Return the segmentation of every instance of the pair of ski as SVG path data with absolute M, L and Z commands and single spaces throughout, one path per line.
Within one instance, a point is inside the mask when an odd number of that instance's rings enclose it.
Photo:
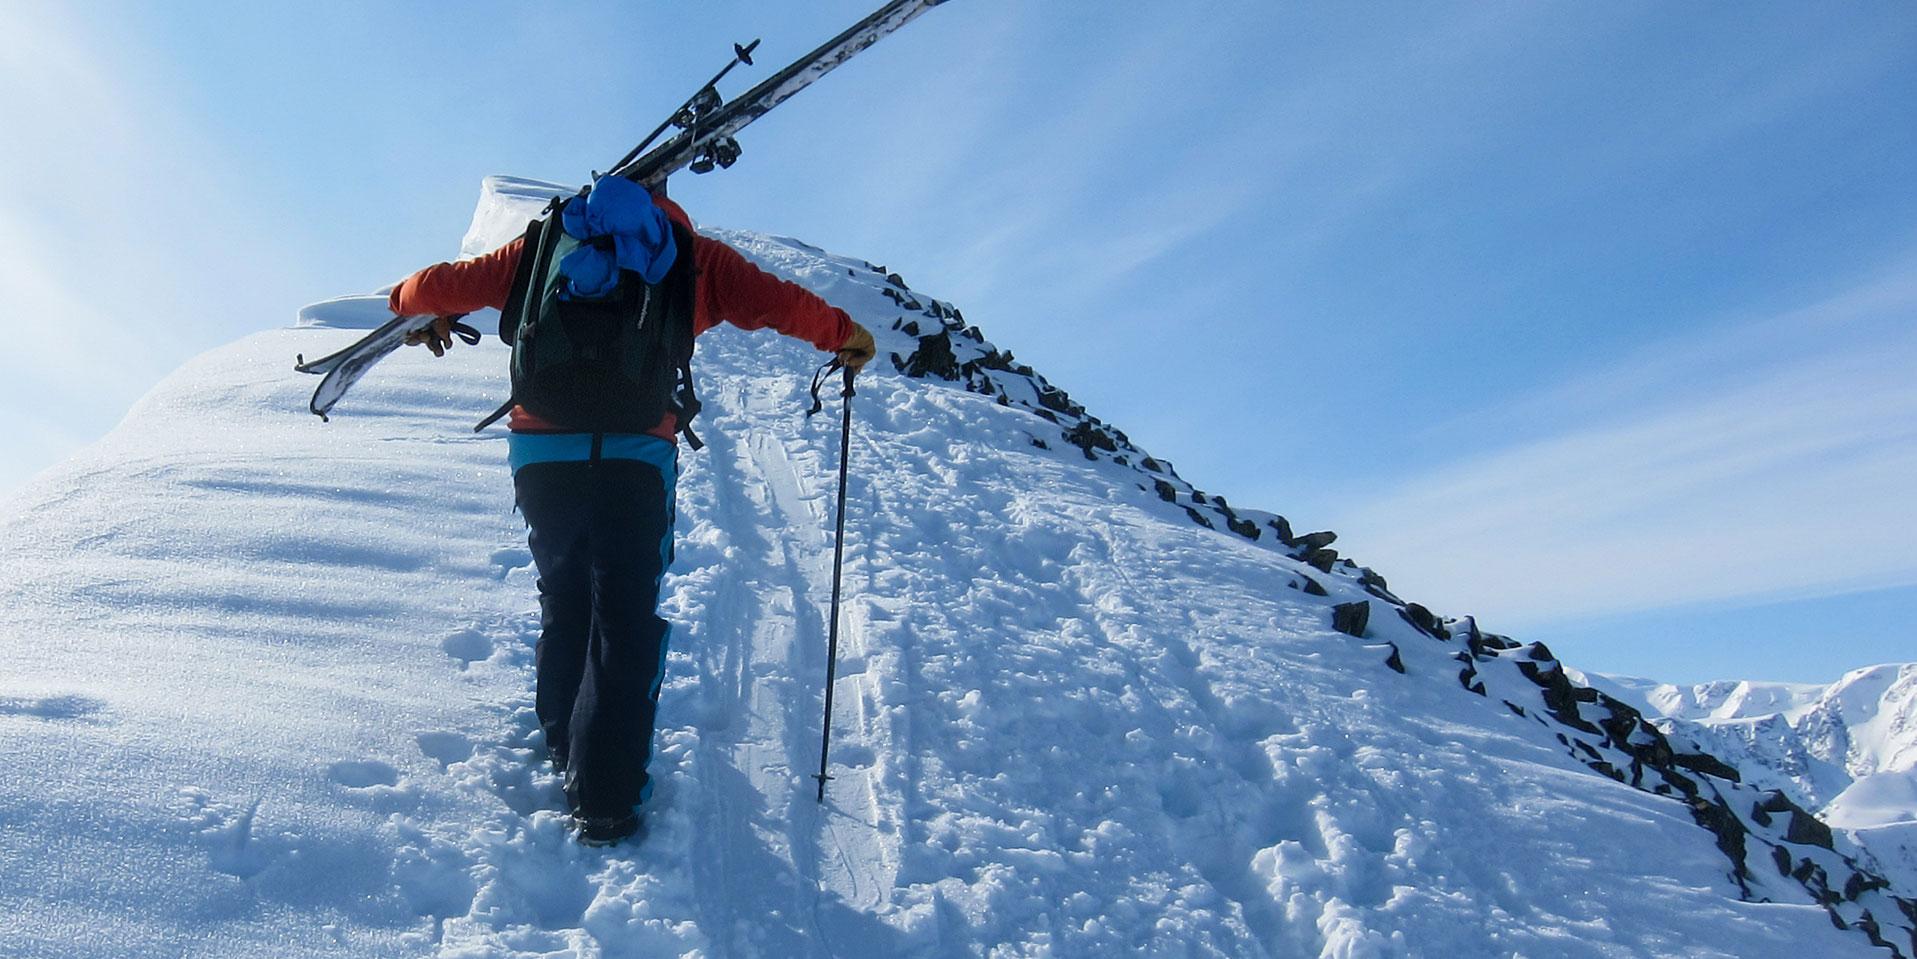
M 737 63 L 751 64 L 751 52 L 759 43 L 734 47 L 734 58 L 607 174 L 626 178 L 651 188 L 688 165 L 696 174 L 733 165 L 741 151 L 733 135 L 832 70 L 943 0 L 892 0 L 861 21 L 730 102 L 723 102 L 715 86 Z M 399 316 L 344 349 L 311 362 L 296 357 L 296 371 L 324 376 L 308 406 L 324 420 L 333 407 L 370 368 L 405 343 L 409 337 L 433 324 L 436 316 Z M 672 125 L 681 131 L 659 147 L 641 155 L 646 146 Z M 478 343 L 478 333 L 460 323 L 456 329 L 468 343 Z

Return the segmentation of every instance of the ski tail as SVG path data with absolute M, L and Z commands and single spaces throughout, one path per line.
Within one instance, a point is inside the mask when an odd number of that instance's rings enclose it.
M 652 186 L 687 165 L 715 159 L 720 166 L 727 166 L 739 155 L 731 136 L 829 72 L 944 0 L 892 0 L 833 38 L 658 147 L 609 173 Z

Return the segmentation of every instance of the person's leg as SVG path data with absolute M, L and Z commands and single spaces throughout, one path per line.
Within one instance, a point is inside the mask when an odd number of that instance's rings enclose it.
M 514 474 L 518 505 L 529 526 L 529 546 L 538 574 L 543 629 L 535 648 L 536 677 L 535 708 L 554 766 L 562 772 L 568 768 L 570 727 L 586 663 L 592 626 L 591 493 L 594 478 L 584 463 L 555 462 L 529 464 Z
M 632 460 L 604 460 L 595 467 L 600 473 L 594 510 L 592 564 L 594 621 L 583 682 L 573 711 L 570 735 L 574 776 L 567 787 L 582 816 L 623 817 L 649 796 L 648 764 L 669 632 L 668 623 L 656 613 L 659 585 L 670 556 L 672 485 L 659 466 Z

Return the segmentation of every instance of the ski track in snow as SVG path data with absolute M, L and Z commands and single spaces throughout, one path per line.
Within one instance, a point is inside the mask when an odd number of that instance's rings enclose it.
M 8 565 L 0 730 L 20 746 L 0 784 L 0 954 L 12 956 L 999 956 L 1882 956 L 1811 905 L 1739 902 L 1714 841 L 1678 803 L 1614 783 L 1567 755 L 1549 725 L 1457 688 L 1455 650 L 1382 615 L 1363 641 L 1330 629 L 1329 604 L 1361 597 L 1340 581 L 1326 600 L 1285 587 L 1302 567 L 1284 556 L 1199 527 L 1137 484 L 1137 473 L 1028 443 L 1046 423 L 980 396 L 883 373 L 863 377 L 856 407 L 832 772 L 826 803 L 814 801 L 831 562 L 837 400 L 809 423 L 800 414 L 812 350 L 770 335 L 717 330 L 699 342 L 706 451 L 682 453 L 675 560 L 661 595 L 673 627 L 653 769 L 657 784 L 643 841 L 600 851 L 573 843 L 531 706 L 536 588 L 498 437 L 466 432 L 504 389 L 499 344 L 391 358 L 322 427 L 300 413 L 310 381 L 285 371 L 294 352 L 324 353 L 350 334 L 305 328 L 261 334 L 195 361 L 142 402 L 116 434 L 30 487 L 0 529 Z M 759 258 L 804 276 L 876 329 L 892 307 L 864 288 L 833 288 L 845 263 L 739 233 Z M 1385 641 L 1400 647 L 1408 677 L 1385 667 Z

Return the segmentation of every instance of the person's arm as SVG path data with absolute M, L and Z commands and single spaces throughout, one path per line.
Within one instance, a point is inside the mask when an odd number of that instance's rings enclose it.
M 838 352 L 857 347 L 856 366 L 871 358 L 871 336 L 843 311 L 806 289 L 762 271 L 724 243 L 700 236 L 694 245 L 704 310 L 711 322 L 725 321 L 745 329 L 768 328 L 806 341 L 826 352 Z
M 489 253 L 475 259 L 436 264 L 414 273 L 395 287 L 389 298 L 389 307 L 396 316 L 432 315 L 443 318 L 465 314 L 484 307 L 503 308 L 524 246 L 523 235 Z M 450 321 L 443 320 L 409 338 L 409 343 L 426 343 L 438 356 L 451 344 Z

